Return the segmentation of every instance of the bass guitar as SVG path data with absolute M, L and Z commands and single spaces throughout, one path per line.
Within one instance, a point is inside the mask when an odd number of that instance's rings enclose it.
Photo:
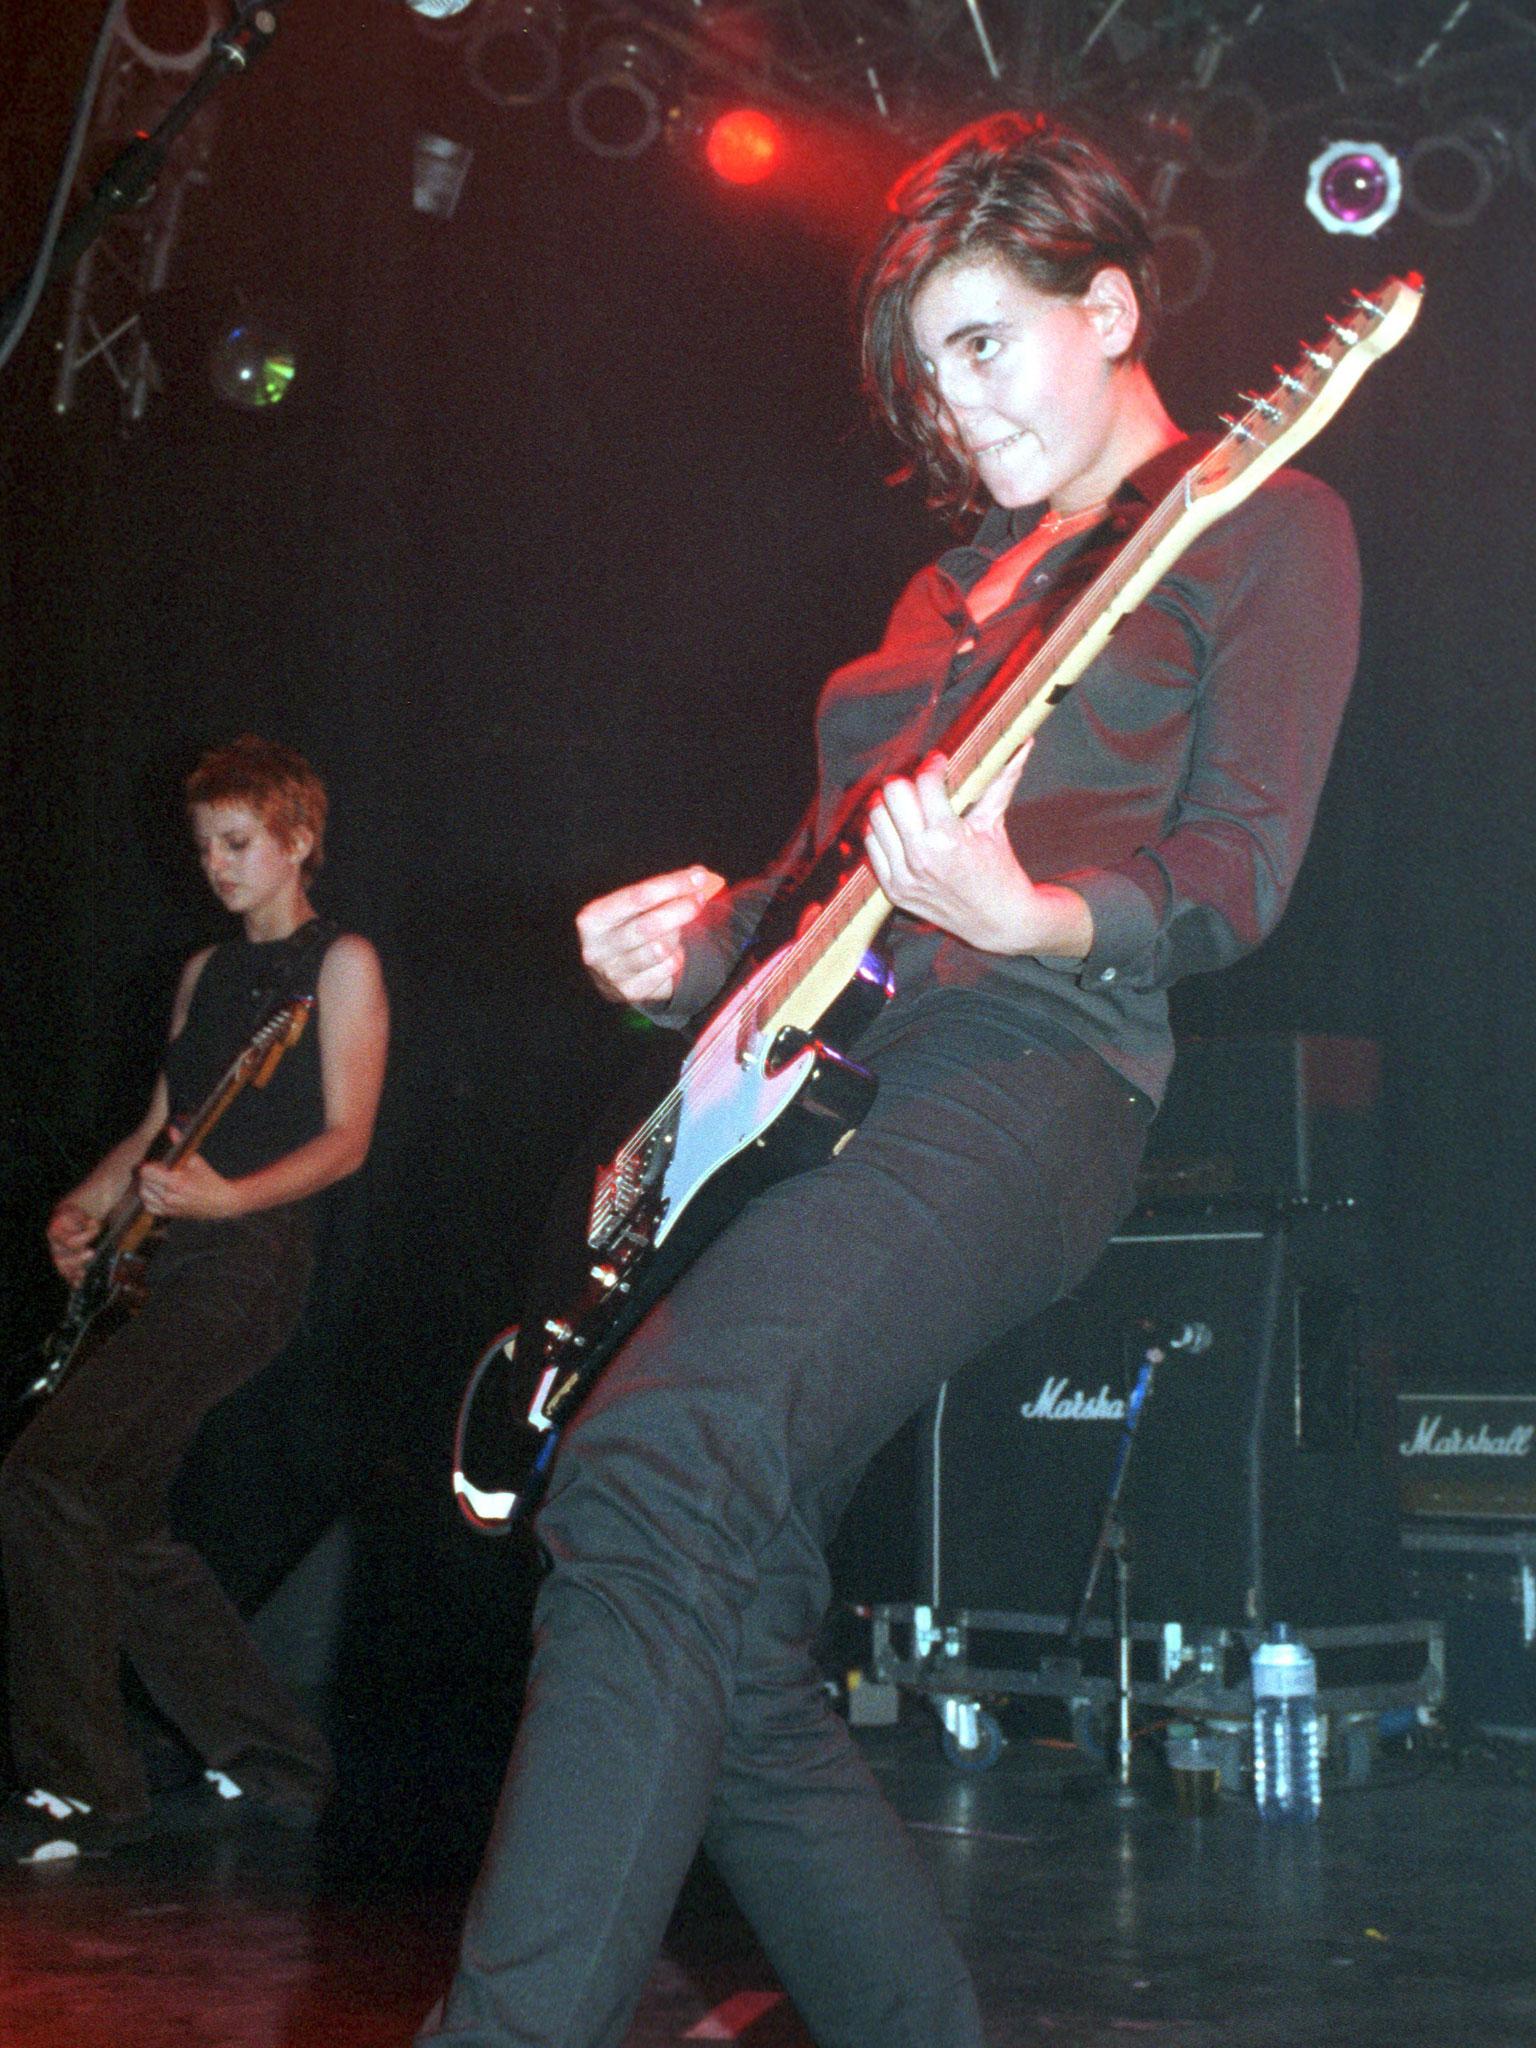
M 161 1222 L 144 1207 L 135 1184 L 131 1184 L 107 1216 L 88 1267 L 70 1294 L 63 1318 L 33 1360 L 22 1368 L 11 1401 L 12 1414 L 19 1418 L 56 1391 L 86 1346 L 143 1303 L 148 1263 Z M 245 1086 L 266 1086 L 283 1054 L 299 1040 L 314 1006 L 312 994 L 282 999 L 269 1007 L 216 1084 L 173 1139 L 163 1134 L 147 1156 L 173 1167 L 195 1154 Z
M 457 1417 L 452 1482 L 456 1501 L 471 1527 L 503 1534 L 537 1502 L 565 1424 L 621 1344 L 694 1256 L 763 1184 L 827 1159 L 851 1133 L 873 1097 L 875 1080 L 834 1049 L 849 991 L 883 987 L 868 950 L 891 908 L 865 859 L 848 856 L 828 884 L 816 873 L 804 887 L 813 909 L 789 941 L 737 979 L 707 1014 L 669 1090 L 597 1174 L 586 1231 L 586 1278 L 572 1304 L 497 1335 L 475 1365 Z M 1423 282 L 1411 275 L 1358 294 L 1267 394 L 1245 393 L 1224 437 L 1191 466 L 1046 636 L 1019 648 L 943 748 L 949 759 L 947 791 L 958 814 L 969 810 L 1198 534 L 1253 493 L 1336 413 L 1371 363 L 1395 346 L 1418 316 Z

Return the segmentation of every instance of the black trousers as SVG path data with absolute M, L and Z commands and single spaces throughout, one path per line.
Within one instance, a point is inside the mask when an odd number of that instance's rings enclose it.
M 889 1012 L 858 1049 L 882 1077 L 872 1113 L 839 1157 L 762 1195 L 696 1263 L 615 1360 L 563 1443 L 538 1528 L 551 1565 L 538 1599 L 532 1683 L 490 1844 L 468 1911 L 456 1976 L 419 2039 L 454 2048 L 613 2048 L 622 2040 L 689 1864 L 701 1842 L 739 1901 L 820 2048 L 975 2048 L 982 2036 L 970 1981 L 918 1856 L 828 1702 L 811 1648 L 830 1595 L 823 1548 L 872 1453 L 987 1341 L 1079 1280 L 1128 1206 L 1146 1125 L 1142 1102 L 1091 1053 L 1020 1045 L 1017 1024 L 937 991 Z
M 83 1358 L 23 1431 L 0 1468 L 0 1554 L 8 1605 L 11 1736 L 20 1783 L 81 1799 L 110 1816 L 135 1816 L 149 1806 L 144 1767 L 126 1722 L 118 1658 L 125 1652 L 155 1703 L 210 1765 L 277 1800 L 308 1804 L 321 1796 L 331 1773 L 327 1745 L 262 1661 L 240 1617 L 197 1552 L 171 1535 L 167 1519 L 169 1486 L 205 1414 L 270 1360 L 292 1332 L 303 1302 L 310 1271 L 310 1223 L 303 1210 L 289 1208 L 221 1223 L 173 1223 L 153 1256 L 144 1308 Z

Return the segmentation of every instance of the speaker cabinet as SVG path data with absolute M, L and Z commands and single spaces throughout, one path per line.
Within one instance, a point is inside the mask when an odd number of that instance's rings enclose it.
M 1150 1135 L 1137 1187 L 1147 1205 L 1194 1200 L 1229 1204 L 1306 1200 L 1374 1202 L 1381 1189 L 1381 1050 L 1373 1040 L 1321 1034 L 1252 1034 L 1223 1038 L 1181 1038 L 1166 1097 Z
M 1122 1434 L 1126 1401 L 1146 1344 L 1139 1323 L 1206 1323 L 1212 1342 L 1201 1354 L 1172 1353 L 1155 1371 L 1121 1494 L 1136 1619 L 1240 1628 L 1268 1618 L 1313 1625 L 1367 1623 L 1399 1616 L 1397 1521 L 1384 1444 L 1381 1397 L 1367 1370 L 1349 1218 L 1254 1215 L 1148 1220 L 1120 1233 L 1081 1289 L 980 1355 L 884 1454 L 855 1504 L 838 1557 L 839 1582 L 856 1598 L 924 1600 L 949 1613 L 960 1607 L 1057 1616 L 1073 1612 Z M 891 1502 L 915 1486 L 920 1543 L 911 1584 L 854 1586 L 880 1547 L 889 1558 Z

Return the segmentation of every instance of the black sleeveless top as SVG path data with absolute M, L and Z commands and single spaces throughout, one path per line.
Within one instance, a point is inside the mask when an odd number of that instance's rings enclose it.
M 172 1122 L 191 1116 L 209 1095 L 271 1005 L 285 996 L 313 994 L 323 958 L 338 931 L 329 920 L 312 919 L 287 939 L 262 942 L 240 939 L 215 947 L 199 978 L 182 1033 L 169 1046 L 165 1065 Z M 312 1013 L 297 1043 L 284 1053 L 265 1087 L 244 1087 L 201 1147 L 203 1157 L 222 1175 L 234 1179 L 274 1162 L 319 1133 L 324 1123 L 317 1013 Z

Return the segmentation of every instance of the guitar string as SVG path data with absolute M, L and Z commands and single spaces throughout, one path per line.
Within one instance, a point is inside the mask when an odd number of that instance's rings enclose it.
M 1064 617 L 1048 638 L 1004 686 L 996 702 L 957 751 L 953 767 L 962 771 L 951 778 L 956 787 L 990 748 L 998 732 L 1011 724 L 1039 697 L 1043 676 L 1030 688 L 1031 679 L 1041 669 L 1056 672 L 1076 639 L 1085 613 L 1099 614 L 1161 535 L 1161 515 L 1181 509 L 1176 503 L 1183 481 L 1148 518 L 1129 545 L 1137 560 L 1128 563 L 1124 551 Z M 825 911 L 791 944 L 759 993 L 757 1012 L 759 1017 L 777 1007 L 785 984 L 798 978 L 804 954 L 822 952 L 867 904 L 873 873 L 862 860 L 835 893 Z M 845 908 L 841 898 L 857 891 L 862 900 Z
M 1039 686 L 1027 687 L 1036 669 L 1058 670 L 1075 642 L 1124 585 L 1185 509 L 1185 494 L 1191 480 L 1229 449 L 1239 453 L 1242 438 L 1233 432 L 1182 476 L 1104 573 L 1066 613 L 1047 639 L 1003 688 L 996 701 L 957 751 L 956 766 L 964 759 L 969 765 L 954 779 L 957 786 L 995 742 L 997 733 L 1015 721 L 1040 695 Z M 861 902 L 836 920 L 837 931 L 823 932 L 823 920 L 838 909 L 844 889 L 872 874 L 862 861 L 835 893 L 825 912 L 791 944 L 759 993 L 758 1015 L 777 1007 L 783 982 L 797 977 L 803 951 L 823 949 L 865 905 Z
M 802 966 L 822 956 L 868 903 L 875 884 L 872 871 L 863 859 L 835 889 L 831 900 L 801 935 L 797 935 L 768 975 L 750 1007 L 754 1023 L 747 1036 L 762 1030 L 761 1019 L 779 1005 L 786 987 L 801 979 Z M 723 1017 L 690 1057 L 683 1074 L 649 1118 L 621 1148 L 605 1181 L 615 1184 L 616 1196 L 627 1172 L 633 1173 L 645 1152 L 683 1099 L 682 1077 L 697 1084 L 729 1058 L 734 1065 L 742 1035 L 740 1016 Z M 1056 631 L 1005 687 L 1002 696 L 960 751 L 960 757 L 980 758 L 988 749 L 978 742 L 1020 714 L 1017 697 L 1033 671 L 1054 654 L 1056 667 L 1082 612 L 1090 608 L 1086 598 L 1071 609 Z M 1159 522 L 1175 505 L 1183 486 L 1181 481 L 1138 531 L 1133 544 L 1137 567 L 1160 534 Z M 1098 613 L 1122 584 L 1123 555 L 1109 572 L 1089 589 Z M 1026 691 L 1027 703 L 1033 703 L 1039 691 Z
M 1136 559 L 1128 564 L 1123 551 L 1109 572 L 1093 585 L 1013 679 L 958 752 L 956 766 L 983 758 L 999 731 L 1011 723 L 1040 693 L 1026 689 L 1032 671 L 1046 663 L 1054 670 L 1069 649 L 1063 644 L 1076 639 L 1081 615 L 1090 610 L 1097 616 L 1123 585 L 1128 571 L 1137 568 L 1181 511 L 1188 479 L 1205 464 L 1196 464 L 1144 522 L 1130 548 Z M 826 908 L 787 947 L 751 1006 L 757 1020 L 779 1006 L 785 986 L 801 979 L 802 964 L 822 955 L 867 904 L 874 875 L 864 860 L 837 887 Z M 713 1071 L 727 1056 L 735 1063 L 740 1019 L 721 1019 L 713 1034 L 694 1050 L 685 1071 L 695 1082 Z M 676 1084 L 615 1158 L 616 1178 L 635 1163 L 683 1099 L 683 1088 Z M 1023 685 L 1026 704 L 1016 702 Z M 971 771 L 967 764 L 958 779 Z
M 1234 432 L 1187 472 L 1142 525 L 1131 544 L 1075 604 L 1044 643 L 1014 677 L 957 753 L 956 767 L 966 763 L 956 781 L 963 781 L 976 761 L 985 756 L 997 734 L 1037 700 L 1039 688 L 1027 689 L 1032 672 L 1043 665 L 1058 669 L 1087 611 L 1098 617 L 1183 511 L 1189 481 L 1232 443 L 1241 448 L 1241 437 Z M 780 1004 L 785 986 L 801 979 L 802 964 L 823 954 L 867 905 L 875 877 L 863 859 L 835 890 L 828 904 L 807 929 L 791 942 L 755 997 L 753 1035 L 762 1028 L 760 1020 Z M 741 1035 L 739 1018 L 723 1019 L 689 1058 L 684 1075 L 696 1083 L 726 1061 L 735 1064 Z M 682 1077 L 616 1156 L 611 1178 L 617 1183 L 633 1167 L 683 1100 Z
M 1195 483 L 1237 458 L 1241 466 L 1253 461 L 1271 445 L 1256 434 L 1253 425 L 1263 408 L 1255 403 L 1209 452 L 1185 472 L 1102 576 L 1092 584 L 1010 682 L 957 751 L 955 786 L 959 786 L 992 748 L 1001 733 L 1037 702 L 1046 679 L 1028 688 L 1033 671 L 1046 666 L 1054 673 L 1093 623 L 1182 516 Z M 879 887 L 866 860 L 861 860 L 834 892 L 827 906 L 786 949 L 752 1002 L 752 1036 L 762 1029 L 762 1019 L 781 1003 L 786 985 L 802 978 L 802 965 L 821 956 L 863 910 Z M 696 1081 L 721 1065 L 737 1063 L 742 1021 L 722 1019 L 693 1052 L 680 1079 L 641 1127 L 620 1149 L 606 1178 L 620 1181 L 683 1102 L 683 1077 Z M 1262 403 L 1293 413 L 1291 426 L 1315 401 L 1325 376 L 1333 373 L 1348 345 L 1341 337 L 1321 350 L 1328 358 L 1326 365 L 1306 365 L 1290 374 L 1303 387 L 1300 398 L 1283 383 Z M 1364 314 L 1351 327 L 1352 341 L 1359 340 Z

